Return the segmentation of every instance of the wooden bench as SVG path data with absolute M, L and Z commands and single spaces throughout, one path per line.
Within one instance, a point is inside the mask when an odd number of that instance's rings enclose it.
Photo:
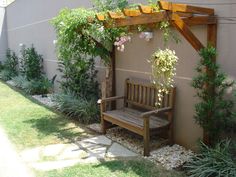
M 161 106 L 157 109 L 155 105 L 157 98 L 157 90 L 154 85 L 149 82 L 137 79 L 127 79 L 125 83 L 125 96 L 120 96 L 107 98 L 99 100 L 100 105 L 101 109 L 101 123 L 102 131 L 105 135 L 107 129 L 111 127 L 111 125 L 117 125 L 140 135 L 144 137 L 144 155 L 149 156 L 150 151 L 149 146 L 150 136 L 155 133 L 159 133 L 167 130 L 169 143 L 173 144 L 173 115 L 174 103 L 176 88 L 171 88 L 169 94 L 164 95 Z M 124 106 L 120 109 L 110 110 L 106 110 L 106 103 L 114 101 L 119 99 L 124 99 Z

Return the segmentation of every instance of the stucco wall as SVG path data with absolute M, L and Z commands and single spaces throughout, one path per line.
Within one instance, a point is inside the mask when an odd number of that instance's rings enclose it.
M 5 57 L 5 53 L 8 46 L 7 35 L 7 30 L 6 15 L 5 8 L 0 7 L 0 61 L 3 61 Z
M 50 79 L 56 73 L 57 65 L 55 51 L 55 47 L 53 41 L 56 37 L 53 29 L 48 20 L 55 16 L 61 8 L 67 7 L 71 8 L 82 7 L 91 7 L 90 1 L 84 0 L 53 0 L 49 1 L 45 0 L 18 0 L 7 7 L 8 42 L 9 47 L 15 51 L 19 51 L 19 44 L 22 43 L 27 45 L 34 44 L 39 52 L 44 55 L 44 64 L 46 72 Z M 192 78 L 196 74 L 194 70 L 199 57 L 196 51 L 181 37 L 183 43 L 177 44 L 170 43 L 169 47 L 175 50 L 180 59 L 177 68 L 177 75 L 175 79 L 177 87 L 177 94 L 174 125 L 176 142 L 190 148 L 194 148 L 196 140 L 202 137 L 202 131 L 194 122 L 193 116 L 194 114 L 194 105 L 197 101 L 194 96 L 195 92 L 190 85 Z M 151 70 L 147 60 L 154 51 L 158 48 L 163 48 L 162 36 L 160 31 L 155 31 L 154 39 L 149 42 L 139 39 L 137 34 L 133 34 L 132 42 L 127 45 L 124 53 L 116 51 L 117 81 L 117 95 L 122 95 L 124 79 L 128 77 L 137 77 L 149 79 Z M 229 21 L 221 17 L 236 17 L 236 0 L 172 0 L 178 2 L 195 3 L 198 5 L 204 4 L 203 6 L 215 8 L 216 13 L 219 17 L 218 34 L 218 41 L 217 45 L 219 54 L 217 60 L 221 65 L 224 71 L 234 79 L 236 76 L 236 72 L 235 68 L 236 64 L 236 54 L 235 45 L 236 37 L 235 33 L 236 29 L 236 21 Z M 206 27 L 194 27 L 192 31 L 201 39 L 202 43 L 206 44 Z M 104 78 L 104 68 L 98 59 L 97 64 L 100 79 Z M 134 0 L 131 2 L 145 2 L 145 0 Z M 231 19 L 236 20 L 236 18 Z
M 90 1 L 72 0 L 17 0 L 7 7 L 7 15 L 8 37 L 8 47 L 18 53 L 20 49 L 19 44 L 24 44 L 28 47 L 33 43 L 39 53 L 43 55 L 44 61 L 44 69 L 49 78 L 51 78 L 56 74 L 58 75 L 57 79 L 59 79 L 60 74 L 57 70 L 57 58 L 55 52 L 55 46 L 53 42 L 56 38 L 54 30 L 49 20 L 56 16 L 62 8 L 72 8 L 83 7 L 88 8 L 91 6 Z M 56 89 L 58 88 L 58 84 L 56 81 Z

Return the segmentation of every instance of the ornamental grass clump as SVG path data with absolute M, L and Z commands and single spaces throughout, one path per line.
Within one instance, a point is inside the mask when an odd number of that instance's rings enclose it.
M 196 156 L 187 164 L 185 166 L 187 173 L 190 177 L 235 177 L 236 175 L 236 157 L 234 153 L 233 155 L 233 149 L 235 150 L 236 147 L 235 144 L 228 140 L 226 140 L 219 143 L 214 147 L 209 147 L 203 143 L 201 143 L 200 149 L 200 153 Z
M 159 49 L 153 54 L 149 60 L 152 66 L 152 73 L 153 79 L 152 81 L 153 83 L 156 87 L 158 91 L 157 98 L 158 96 L 158 102 L 157 100 L 156 106 L 160 106 L 163 98 L 164 94 L 168 94 L 170 88 L 173 87 L 174 80 L 173 79 L 173 78 L 176 74 L 176 67 L 175 67 L 178 61 L 178 57 L 176 56 L 175 51 L 168 49 L 163 50 Z

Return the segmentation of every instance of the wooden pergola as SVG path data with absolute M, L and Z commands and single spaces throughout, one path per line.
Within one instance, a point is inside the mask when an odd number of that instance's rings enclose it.
M 206 25 L 207 27 L 207 45 L 211 45 L 216 48 L 217 40 L 217 17 L 215 16 L 214 9 L 202 7 L 193 6 L 184 4 L 175 3 L 164 1 L 158 1 L 157 7 L 161 8 L 157 12 L 154 7 L 141 5 L 136 9 L 125 9 L 121 12 L 110 12 L 106 15 L 102 14 L 97 14 L 96 16 L 99 21 L 103 22 L 104 26 L 108 28 L 125 27 L 129 26 L 144 25 L 149 25 L 156 24 L 162 21 L 169 21 L 171 25 L 177 29 L 192 46 L 198 53 L 203 47 L 205 47 L 191 30 L 191 26 Z M 112 62 L 112 96 L 116 95 L 116 84 L 115 67 L 115 60 L 114 49 L 111 53 Z M 209 93 L 214 95 L 214 88 L 209 88 Z M 207 144 L 208 138 L 206 134 L 204 134 L 204 140 Z M 211 71 L 206 67 L 206 72 L 212 75 Z

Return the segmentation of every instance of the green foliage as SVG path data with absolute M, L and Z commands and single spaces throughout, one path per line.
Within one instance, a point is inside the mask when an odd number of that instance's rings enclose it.
M 22 89 L 25 83 L 28 82 L 28 81 L 26 77 L 22 75 L 19 75 L 14 77 L 13 76 L 12 80 L 14 84 L 14 86 Z
M 229 140 L 227 141 L 223 141 L 219 143 L 213 148 L 211 148 L 202 143 L 201 145 L 201 149 L 200 154 L 199 154 L 193 158 L 191 162 L 190 162 L 185 166 L 190 177 L 234 177 L 236 174 L 236 160 L 232 153 L 232 147 L 236 147 Z
M 5 81 L 11 80 L 11 79 L 13 76 L 11 71 L 7 70 L 6 71 L 5 69 L 1 71 L 0 74 L 0 79 L 4 80 Z
M 60 111 L 68 115 L 69 116 L 79 120 L 79 121 L 87 124 L 90 123 L 95 122 L 99 120 L 99 109 L 97 103 L 96 105 L 96 100 L 88 100 L 84 98 L 78 97 L 77 94 L 70 91 L 67 91 L 67 93 L 61 94 L 55 94 L 53 98 L 53 99 L 56 103 L 55 107 Z
M 4 68 L 4 66 L 0 60 L 0 70 L 1 72 Z
M 12 80 L 16 87 L 17 87 L 23 90 L 27 93 L 32 95 L 39 94 L 46 94 L 50 92 L 51 92 L 53 85 L 52 81 L 51 81 L 44 76 L 41 76 L 41 78 L 37 80 L 29 80 L 25 77 L 27 76 L 20 75 L 15 77 Z
M 98 82 L 96 80 L 97 71 L 95 70 L 95 66 L 94 59 L 88 59 L 90 60 L 81 59 L 73 61 L 69 60 L 69 61 L 63 63 L 62 61 L 60 65 L 59 64 L 59 69 L 64 75 L 62 76 L 61 87 L 64 92 L 67 92 L 67 90 L 73 91 L 73 92 L 77 93 L 77 95 L 83 98 L 90 99 L 98 98 L 99 94 Z
M 102 11 L 115 10 L 118 8 L 118 9 L 122 9 L 128 6 L 128 4 L 129 4 L 127 0 L 92 0 L 92 1 L 94 4 L 96 9 L 100 12 Z
M 10 80 L 10 79 L 18 74 L 18 58 L 15 53 L 16 52 L 13 52 L 9 49 L 7 49 L 6 54 L 6 59 L 3 65 L 1 66 L 2 70 L 0 74 L 0 78 L 5 81 Z
M 158 90 L 158 95 L 157 93 L 158 98 L 158 102 L 156 103 L 159 107 L 161 105 L 162 99 L 164 95 L 164 93 L 168 93 L 169 90 L 172 86 L 173 88 L 173 82 L 174 82 L 173 78 L 176 74 L 176 69 L 175 67 L 178 61 L 178 57 L 175 55 L 175 51 L 170 51 L 172 50 L 168 49 L 163 50 L 159 49 L 152 55 L 149 61 L 151 63 L 152 67 L 153 82 Z
M 23 62 L 24 62 L 23 68 L 24 66 L 24 71 L 23 71 L 25 75 L 28 80 L 37 80 L 41 79 L 42 75 L 42 62 L 43 60 L 42 55 L 38 54 L 33 45 L 29 48 L 27 48 L 21 51 L 22 52 L 22 56 L 24 56 Z
M 232 81 L 227 81 L 226 75 L 219 70 L 219 66 L 213 61 L 216 56 L 216 49 L 212 47 L 201 49 L 200 54 L 202 58 L 196 69 L 198 75 L 193 80 L 192 85 L 197 91 L 197 95 L 201 101 L 195 105 L 195 112 L 196 110 L 195 117 L 196 121 L 209 135 L 213 144 L 219 140 L 221 134 L 226 131 L 234 118 L 235 120 L 235 116 L 233 112 L 234 102 L 232 98 L 226 99 L 225 94 L 226 90 L 232 86 L 234 82 Z M 205 72 L 207 67 L 209 72 Z

